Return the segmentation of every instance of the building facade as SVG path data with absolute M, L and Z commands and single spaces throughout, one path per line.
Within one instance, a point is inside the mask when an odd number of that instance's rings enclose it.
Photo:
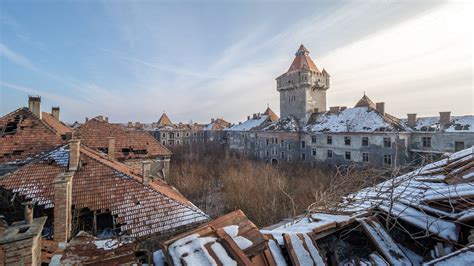
M 336 106 L 326 109 L 326 92 L 330 86 L 330 75 L 324 70 L 320 71 L 310 57 L 307 49 L 301 44 L 288 71 L 277 78 L 277 90 L 280 94 L 281 118 L 272 120 L 264 116 L 250 117 L 245 121 L 226 129 L 229 152 L 244 155 L 274 164 L 285 162 L 293 163 L 298 162 L 315 164 L 324 163 L 335 165 L 363 164 L 378 167 L 392 167 L 423 159 L 434 160 L 443 155 L 474 146 L 474 115 L 452 116 L 450 112 L 440 112 L 440 117 L 427 117 L 417 118 L 415 114 L 408 114 L 406 119 L 400 119 L 385 112 L 385 102 L 374 103 L 364 92 L 363 97 L 351 108 Z

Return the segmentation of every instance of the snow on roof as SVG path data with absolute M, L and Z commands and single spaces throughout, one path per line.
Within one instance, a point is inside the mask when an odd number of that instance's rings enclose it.
M 267 120 L 268 116 L 266 115 L 262 115 L 256 118 L 252 118 L 241 123 L 233 126 L 228 129 L 228 130 L 233 131 L 246 131 L 254 129 L 259 127 L 263 125 Z
M 474 115 L 470 115 L 468 116 L 454 117 L 448 128 L 445 129 L 445 132 L 474 132 Z
M 365 107 L 356 107 L 354 108 L 349 108 L 336 113 L 328 112 L 318 115 L 315 121 L 308 124 L 304 129 L 305 130 L 311 132 L 365 132 L 388 131 L 394 131 L 404 129 L 402 125 L 390 122 L 377 112 L 371 108 Z
M 474 147 L 453 154 L 442 160 L 426 165 L 406 174 L 388 180 L 345 197 L 341 206 L 344 211 L 351 212 L 365 211 L 373 208 L 377 208 L 441 238 L 458 241 L 457 231 L 458 217 L 472 218 L 464 209 L 471 209 L 472 200 L 474 196 L 474 178 L 470 174 L 474 169 Z M 445 217 L 450 219 L 441 219 L 437 217 Z M 455 206 L 451 204 L 457 202 Z
M 471 265 L 474 261 L 474 245 L 470 245 L 470 246 L 464 248 L 456 251 L 437 259 L 431 261 L 424 264 L 423 265 L 427 266 L 431 265 L 442 266 L 463 265 Z
M 474 115 L 467 115 L 465 116 L 453 116 L 450 123 L 442 129 L 446 132 L 474 132 Z M 438 131 L 441 129 L 439 118 L 439 116 L 434 117 L 421 117 L 416 119 L 416 125 L 412 128 L 417 131 L 427 132 Z M 402 122 L 407 125 L 407 119 L 403 119 Z
M 291 116 L 286 118 L 280 119 L 272 123 L 264 128 L 263 130 L 268 131 L 286 131 L 295 132 L 300 130 L 300 127 L 298 121 L 293 117 Z

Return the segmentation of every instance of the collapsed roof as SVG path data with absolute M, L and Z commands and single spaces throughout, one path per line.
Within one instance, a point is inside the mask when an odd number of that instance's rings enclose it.
M 81 144 L 80 151 L 80 168 L 74 173 L 72 187 L 72 204 L 77 211 L 87 207 L 90 211 L 106 213 L 110 212 L 115 218 L 116 225 L 124 232 L 133 237 L 140 237 L 158 232 L 162 233 L 171 231 L 186 225 L 207 220 L 208 216 L 195 206 L 172 187 L 158 180 L 146 185 L 142 183 L 142 177 L 133 169 L 124 164 L 111 160 L 107 157 Z M 69 164 L 69 143 L 53 150 L 21 167 L 17 170 L 0 178 L 0 187 L 9 190 L 46 208 L 54 208 L 54 198 L 53 181 L 58 174 L 66 172 Z

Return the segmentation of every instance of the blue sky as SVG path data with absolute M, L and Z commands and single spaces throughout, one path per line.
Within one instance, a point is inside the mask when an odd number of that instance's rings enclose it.
M 263 111 L 268 103 L 275 111 L 279 111 L 279 97 L 275 87 L 275 78 L 287 70 L 300 43 L 304 43 L 319 68 L 326 68 L 332 77 L 328 98 L 329 105 L 353 106 L 365 91 L 375 101 L 385 101 L 387 112 L 403 117 L 408 113 L 423 115 L 437 115 L 439 111 L 451 110 L 455 115 L 474 114 L 472 41 L 473 35 L 472 5 L 468 2 L 418 1 L 127 1 L 0 1 L 0 113 L 4 114 L 27 104 L 27 94 L 40 94 L 43 110 L 49 111 L 52 105 L 61 105 L 62 119 L 71 122 L 100 114 L 107 116 L 114 122 L 140 121 L 145 122 L 157 121 L 164 109 L 173 121 L 189 121 L 206 122 L 212 117 L 223 117 L 234 122 L 244 119 L 249 114 Z

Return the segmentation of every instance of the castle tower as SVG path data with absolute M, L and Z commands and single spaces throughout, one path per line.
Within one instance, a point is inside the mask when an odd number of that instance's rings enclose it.
M 277 89 L 280 94 L 280 117 L 285 118 L 289 116 L 293 116 L 305 124 L 312 112 L 321 112 L 326 111 L 326 91 L 330 85 L 330 76 L 324 68 L 321 72 L 310 57 L 309 52 L 302 44 L 295 55 L 295 58 L 287 72 L 276 78 L 277 82 Z

